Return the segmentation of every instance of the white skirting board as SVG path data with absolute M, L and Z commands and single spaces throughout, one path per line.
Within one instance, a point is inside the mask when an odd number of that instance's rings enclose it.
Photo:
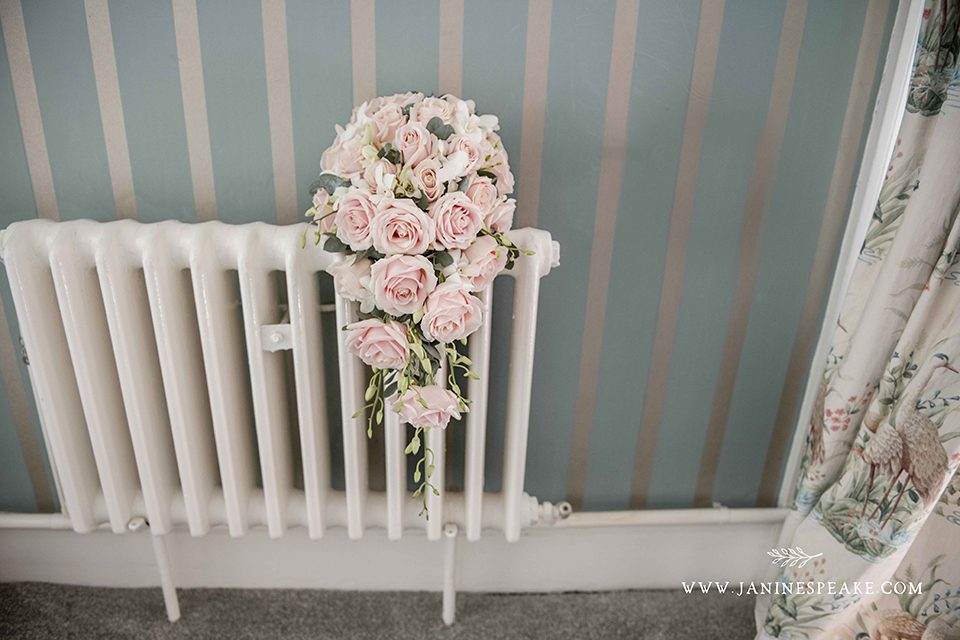
M 467 542 L 461 535 L 457 547 L 457 588 L 462 591 L 525 592 L 658 588 L 679 590 L 682 581 L 730 580 L 743 581 L 770 579 L 773 571 L 766 552 L 775 544 L 781 521 L 740 523 L 558 527 L 533 528 L 525 531 L 517 543 L 507 543 L 500 534 L 485 536 L 478 542 Z M 166 535 L 177 587 L 296 588 L 360 590 L 439 590 L 442 583 L 443 545 L 428 541 L 422 533 L 413 533 L 398 541 L 387 540 L 385 531 L 370 531 L 360 540 L 348 540 L 345 530 L 329 530 L 321 540 L 310 540 L 303 529 L 290 530 L 282 539 L 269 539 L 266 530 L 254 531 L 242 538 L 230 538 L 225 529 L 219 529 L 204 537 L 192 538 L 186 530 Z M 78 535 L 72 531 L 0 529 L 0 581 L 34 581 L 118 587 L 157 586 L 158 576 L 147 532 L 119 535 L 104 531 Z

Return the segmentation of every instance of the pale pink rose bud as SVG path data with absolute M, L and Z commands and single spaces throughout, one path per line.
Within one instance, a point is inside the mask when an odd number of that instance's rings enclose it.
M 453 192 L 443 196 L 430 207 L 430 213 L 436 225 L 436 240 L 439 245 L 448 249 L 458 248 L 463 249 L 467 248 L 477 236 L 484 223 L 483 216 L 477 206 L 462 192 Z
M 415 313 L 420 310 L 427 297 L 437 287 L 437 280 L 432 263 L 422 256 L 395 255 L 376 261 L 371 271 L 375 300 L 378 307 L 387 313 L 396 316 Z
M 371 246 L 371 225 L 376 212 L 374 204 L 366 193 L 355 189 L 350 191 L 340 199 L 339 208 L 335 217 L 337 229 L 337 237 L 355 251 L 361 251 Z
M 346 325 L 346 344 L 349 351 L 361 359 L 365 364 L 378 369 L 400 369 L 406 365 L 408 358 L 408 339 L 405 326 L 401 323 L 390 321 L 384 322 L 378 319 L 369 319 Z
M 410 114 L 411 120 L 414 120 L 426 126 L 433 117 L 438 117 L 444 123 L 449 123 L 453 116 L 454 108 L 450 103 L 443 99 L 430 97 L 423 100 L 411 108 Z
M 379 146 L 394 140 L 396 132 L 406 121 L 406 117 L 402 113 L 400 105 L 393 103 L 387 103 L 382 106 L 373 114 L 372 119 L 375 129 L 377 138 L 381 144 Z
M 321 172 L 328 172 L 335 173 L 338 168 L 336 165 L 342 146 L 341 137 L 338 134 L 333 143 L 321 154 L 320 166 Z
M 384 198 L 379 205 L 373 222 L 372 235 L 373 246 L 379 252 L 385 255 L 403 254 L 414 255 L 427 251 L 434 241 L 434 222 L 409 199 L 400 199 Z
M 464 280 L 468 283 L 473 291 L 479 291 L 485 289 L 504 268 L 507 260 L 507 251 L 500 246 L 494 238 L 487 236 L 481 236 L 467 249 L 462 252 L 461 259 L 458 269 Z
M 335 290 L 342 298 L 360 303 L 361 311 L 366 312 L 372 311 L 374 304 L 374 298 L 371 283 L 371 271 L 372 261 L 368 259 L 356 260 L 349 258 L 326 269 L 333 277 Z
M 376 193 L 380 192 L 382 187 L 387 186 L 383 183 L 388 175 L 396 175 L 398 172 L 398 168 L 383 158 L 379 158 L 368 166 L 363 173 L 363 177 L 371 193 Z
M 420 162 L 414 170 L 414 181 L 415 185 L 427 198 L 430 202 L 434 202 L 442 196 L 444 192 L 444 185 L 439 181 L 438 176 L 439 164 L 435 159 L 431 158 Z
M 496 185 L 500 196 L 512 194 L 515 186 L 514 177 L 510 169 L 507 155 L 505 149 L 501 146 L 489 161 L 490 165 L 488 170 L 496 176 L 497 180 Z
M 497 232 L 506 232 L 512 227 L 514 214 L 516 207 L 516 201 L 511 198 L 497 205 L 490 213 L 485 216 L 485 223 L 488 228 Z
M 496 187 L 491 179 L 484 176 L 474 178 L 465 192 L 471 200 L 480 210 L 485 215 L 491 211 L 498 204 L 499 195 Z
M 448 154 L 460 152 L 465 155 L 466 161 L 463 173 L 465 174 L 475 170 L 480 164 L 483 159 L 480 144 L 469 137 L 461 135 L 457 135 L 451 137 L 448 141 Z
M 437 286 L 429 296 L 424 306 L 424 315 L 420 324 L 424 337 L 429 341 L 437 341 L 448 343 L 465 338 L 478 329 L 482 322 L 482 306 L 479 299 L 469 293 L 469 286 L 451 281 Z
M 335 219 L 332 205 L 328 203 L 329 199 L 329 195 L 323 188 L 314 193 L 312 201 L 313 207 L 315 211 L 314 218 L 319 228 L 320 233 L 326 233 L 330 231 L 334 225 Z
M 393 146 L 400 151 L 405 165 L 414 168 L 421 162 L 431 156 L 433 151 L 433 137 L 422 124 L 415 122 L 410 122 L 398 128 Z
M 395 395 L 391 397 L 389 401 L 391 408 L 396 408 L 399 403 L 398 412 L 402 421 L 416 427 L 431 428 L 446 428 L 451 418 L 461 419 L 459 398 L 452 392 L 436 385 L 408 389 L 401 399 Z

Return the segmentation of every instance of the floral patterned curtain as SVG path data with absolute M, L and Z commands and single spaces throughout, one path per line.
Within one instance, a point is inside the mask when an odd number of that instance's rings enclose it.
M 778 593 L 760 598 L 757 608 L 759 638 L 886 638 L 907 639 L 960 638 L 960 408 L 960 81 L 957 58 L 960 47 L 960 0 L 929 0 L 923 18 L 912 80 L 900 135 L 834 334 L 826 369 L 816 400 L 794 506 L 781 537 L 782 544 L 816 557 L 806 564 L 780 568 L 779 583 L 834 583 L 836 593 Z M 910 583 L 921 585 L 919 593 L 911 593 Z

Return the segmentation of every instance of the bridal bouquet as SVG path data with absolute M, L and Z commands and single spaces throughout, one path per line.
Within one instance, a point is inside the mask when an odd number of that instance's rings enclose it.
M 344 327 L 349 351 L 372 368 L 363 406 L 353 416 L 367 415 L 368 437 L 383 420 L 384 410 L 397 411 L 401 420 L 416 427 L 405 453 L 420 455 L 413 477 L 418 486 L 413 496 L 421 496 L 426 514 L 426 491 L 440 492 L 431 481 L 433 453 L 424 444 L 423 429 L 446 427 L 449 421 L 468 411 L 469 402 L 457 384 L 456 371 L 475 379 L 470 359 L 456 348 L 483 323 L 482 305 L 476 294 L 488 287 L 501 270 L 511 268 L 523 252 L 505 236 L 512 224 L 516 201 L 509 197 L 515 183 L 499 136 L 497 116 L 476 114 L 474 103 L 451 96 L 427 97 L 417 92 L 374 98 L 357 106 L 347 127 L 338 126 L 335 141 L 321 156 L 321 175 L 311 186 L 314 206 L 306 212 L 314 227 L 314 243 L 344 257 L 329 268 L 338 295 L 360 304 L 359 320 Z M 446 386 L 439 377 L 445 363 Z

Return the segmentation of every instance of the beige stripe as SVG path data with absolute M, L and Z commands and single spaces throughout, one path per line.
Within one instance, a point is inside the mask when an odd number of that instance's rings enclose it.
M 34 426 L 26 394 L 17 361 L 18 356 L 13 347 L 16 342 L 10 330 L 3 305 L 0 305 L 0 378 L 6 391 L 6 397 L 13 420 L 20 446 L 21 452 L 31 484 L 39 512 L 54 512 L 54 505 L 51 488 L 44 466 L 43 457 Z
M 376 55 L 375 40 L 376 33 L 375 10 L 375 0 L 350 0 L 351 25 L 353 93 L 355 106 L 377 96 L 376 83 Z
M 459 97 L 462 93 L 463 30 L 464 26 L 464 0 L 440 0 L 439 23 L 439 94 L 449 93 Z M 456 491 L 453 458 L 459 454 L 456 439 L 457 429 L 446 429 L 444 438 L 446 455 L 451 462 L 445 465 L 444 486 L 451 491 Z M 461 424 L 459 430 L 464 428 Z
M 293 134 L 292 111 L 286 19 L 285 0 L 261 0 L 262 14 L 268 106 L 277 219 L 278 224 L 296 223 L 300 217 L 297 210 L 297 191 Z
M 529 0 L 528 10 L 526 50 L 519 177 L 520 189 L 517 217 L 517 227 L 533 227 L 537 225 L 539 208 L 542 154 L 547 90 L 552 4 L 552 0 Z
M 694 507 L 709 506 L 712 502 L 715 478 L 747 326 L 754 285 L 761 253 L 762 231 L 768 196 L 781 150 L 787 122 L 807 11 L 807 0 L 789 0 L 784 14 L 766 121 L 756 150 L 753 171 L 749 182 L 741 228 L 737 280 L 731 305 L 730 314 L 696 486 L 694 500 Z
M 194 194 L 196 213 L 199 222 L 218 218 L 208 124 L 196 0 L 172 0 L 175 33 L 185 120 L 188 151 Z
M 439 15 L 439 89 L 441 94 L 450 93 L 460 97 L 462 91 L 462 72 L 463 50 L 464 16 L 464 0 L 441 0 Z
M 666 381 L 668 377 L 685 269 L 687 239 L 698 177 L 701 151 L 715 73 L 724 9 L 724 0 L 706 0 L 701 6 L 694 61 L 671 217 L 656 328 L 637 446 L 631 500 L 632 509 L 645 506 L 662 412 Z
M 615 231 L 626 153 L 626 141 L 639 6 L 639 0 L 619 0 L 616 5 L 606 107 L 603 146 L 599 174 L 586 308 L 590 310 L 585 319 L 579 369 L 579 377 L 574 416 L 574 428 L 566 496 L 576 510 L 581 508 L 585 487 L 590 439 L 599 373 Z
M 860 40 L 854 71 L 853 81 L 844 117 L 832 176 L 810 277 L 775 420 L 762 473 L 757 506 L 774 506 L 785 453 L 793 430 L 815 341 L 820 330 L 822 320 L 820 316 L 835 267 L 834 261 L 848 212 L 857 157 L 863 137 L 877 65 L 881 63 L 880 52 L 884 28 L 890 4 L 889 0 L 870 0 Z
M 45 137 L 21 4 L 19 0 L 0 0 L 0 23 L 5 43 L 15 98 L 38 217 L 59 220 L 59 214 L 51 168 Z
M 137 208 L 125 127 L 108 4 L 107 0 L 85 0 L 85 10 L 94 72 L 108 163 L 117 217 L 137 219 Z

